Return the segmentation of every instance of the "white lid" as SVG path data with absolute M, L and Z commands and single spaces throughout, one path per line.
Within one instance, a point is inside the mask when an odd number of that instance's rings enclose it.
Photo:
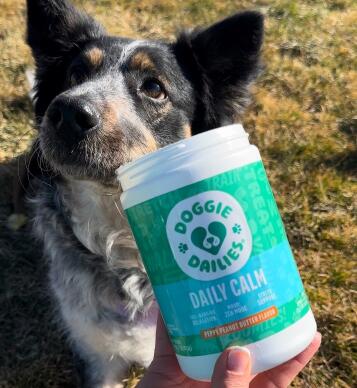
M 140 183 L 144 180 L 151 179 L 163 173 L 166 173 L 175 166 L 182 165 L 184 159 L 194 159 L 196 155 L 210 147 L 215 147 L 223 143 L 234 140 L 241 139 L 248 140 L 248 135 L 241 124 L 233 124 L 206 131 L 202 133 L 166 146 L 158 150 L 143 156 L 131 162 L 119 167 L 116 172 L 117 176 L 124 191 Z M 208 153 L 208 157 L 213 156 Z

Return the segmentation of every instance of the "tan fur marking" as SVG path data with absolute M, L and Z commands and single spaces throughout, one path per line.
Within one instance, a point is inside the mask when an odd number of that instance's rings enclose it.
M 136 159 L 148 153 L 156 151 L 158 149 L 158 145 L 154 137 L 149 129 L 142 125 L 140 129 L 141 135 L 142 133 L 143 139 L 138 144 L 131 147 L 126 150 L 129 162 L 130 160 Z
M 155 66 L 152 60 L 146 53 L 142 52 L 139 51 L 133 55 L 130 61 L 131 66 L 140 70 L 155 70 Z
M 184 127 L 184 137 L 187 138 L 188 138 L 192 136 L 192 129 L 190 125 L 189 124 L 185 124 Z
M 155 151 L 158 149 L 158 145 L 150 130 L 140 122 L 135 114 L 131 112 L 130 107 L 125 99 L 117 100 L 114 99 L 110 101 L 107 101 L 104 107 L 102 116 L 103 118 L 103 128 L 105 132 L 117 131 L 121 124 L 117 122 L 121 114 L 125 115 L 127 120 L 133 123 L 142 136 L 142 141 L 135 145 L 123 150 L 123 155 L 126 161 L 129 161 L 137 158 L 147 153 Z
M 118 110 L 119 102 L 117 101 L 110 101 L 105 104 L 102 116 L 103 120 L 103 124 L 104 130 L 109 131 L 116 125 L 118 116 Z
M 85 53 L 85 55 L 91 65 L 95 67 L 99 67 L 102 64 L 104 56 L 103 51 L 97 47 L 94 47 Z
M 128 148 L 128 156 L 129 160 L 133 160 L 138 158 L 148 153 L 156 151 L 158 148 L 157 142 L 156 141 L 149 130 L 148 130 L 144 132 L 145 140 L 145 144 L 141 144 L 130 148 L 129 150 Z

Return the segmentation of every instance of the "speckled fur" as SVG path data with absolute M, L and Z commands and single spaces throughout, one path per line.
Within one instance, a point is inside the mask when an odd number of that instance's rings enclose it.
M 50 285 L 60 305 L 60 310 L 72 342 L 82 356 L 91 364 L 89 379 L 90 385 L 103 384 L 107 386 L 120 380 L 131 363 L 136 363 L 147 366 L 152 359 L 155 333 L 156 310 L 151 287 L 146 276 L 136 248 L 118 201 L 118 192 L 103 192 L 97 187 L 93 188 L 91 183 L 81 183 L 62 182 L 61 184 L 39 181 L 36 196 L 31 202 L 35 212 L 34 227 L 36 233 L 44 243 L 44 250 L 50 262 Z

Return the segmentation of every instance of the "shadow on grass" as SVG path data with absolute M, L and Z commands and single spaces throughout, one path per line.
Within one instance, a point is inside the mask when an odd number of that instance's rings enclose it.
M 344 133 L 348 139 L 350 143 L 354 146 L 354 149 L 344 153 L 333 156 L 330 160 L 325 160 L 328 166 L 330 162 L 337 169 L 343 172 L 349 172 L 353 174 L 353 175 L 357 175 L 357 121 L 356 117 L 352 117 L 354 118 L 341 120 L 339 124 L 339 128 L 340 132 Z
M 350 150 L 346 152 L 340 153 L 330 156 L 322 157 L 319 162 L 322 163 L 327 167 L 333 168 L 338 171 L 347 175 L 352 175 L 357 176 L 357 148 L 353 149 L 355 150 Z
M 0 165 L 0 300 L 1 304 L 0 317 L 0 388 L 40 388 L 44 387 L 67 388 L 79 386 L 79 375 L 74 367 L 75 363 L 74 357 L 54 319 L 54 313 L 55 309 L 48 292 L 46 263 L 42 256 L 39 244 L 32 238 L 29 223 L 17 231 L 10 230 L 7 226 L 7 220 L 12 211 L 12 180 L 16 173 L 16 161 Z
M 10 99 L 8 98 L 0 98 L 0 105 L 2 108 L 2 113 L 6 119 L 10 119 L 13 117 L 26 117 L 26 121 L 33 117 L 33 106 L 29 96 L 27 94 Z
M 328 148 L 324 150 L 319 150 L 315 152 L 311 152 L 311 145 L 299 145 L 293 142 L 285 147 L 275 144 L 267 148 L 267 153 L 270 159 L 274 160 L 275 163 L 280 163 L 283 165 L 293 164 L 293 162 L 303 163 L 305 172 L 311 172 L 319 170 L 322 168 L 330 168 L 341 174 L 342 177 L 357 176 L 357 145 L 354 145 L 351 138 L 351 141 L 346 142 L 346 149 L 337 153 L 336 151 L 331 152 Z

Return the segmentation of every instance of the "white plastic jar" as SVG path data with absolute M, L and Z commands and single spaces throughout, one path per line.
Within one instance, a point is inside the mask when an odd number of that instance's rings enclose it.
M 170 145 L 119 168 L 117 174 L 123 190 L 121 201 L 126 213 L 182 370 L 189 377 L 199 380 L 210 380 L 216 359 L 226 347 L 236 345 L 248 347 L 252 356 L 254 374 L 269 369 L 290 359 L 306 348 L 314 337 L 316 326 L 261 159 L 258 149 L 249 143 L 248 136 L 241 125 L 230 125 L 203 133 Z

